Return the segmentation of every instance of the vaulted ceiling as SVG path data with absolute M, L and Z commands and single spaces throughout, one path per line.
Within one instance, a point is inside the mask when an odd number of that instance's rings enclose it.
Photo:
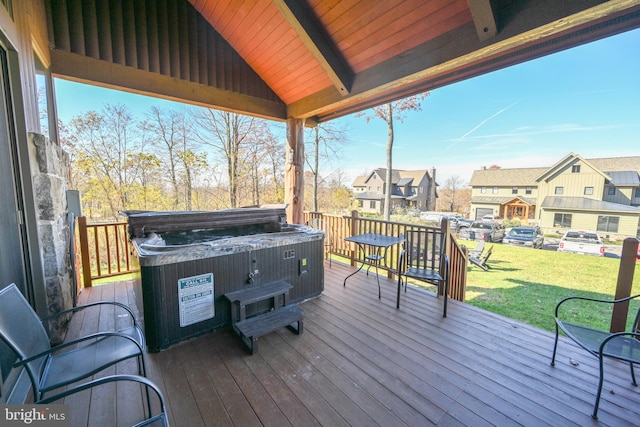
M 201 105 L 216 107 L 277 120 L 293 117 L 304 118 L 310 123 L 321 122 L 402 97 L 422 92 L 624 31 L 640 27 L 640 0 L 529 0 L 203 0 L 116 0 L 108 2 L 97 0 L 48 0 L 51 27 L 53 73 L 60 77 Z

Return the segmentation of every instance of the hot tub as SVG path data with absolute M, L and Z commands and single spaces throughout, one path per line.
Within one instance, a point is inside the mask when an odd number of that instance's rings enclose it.
M 259 286 L 283 279 L 292 285 L 289 302 L 295 303 L 320 295 L 324 288 L 323 247 L 324 233 L 306 226 L 281 223 L 275 227 L 274 223 L 215 226 L 215 222 L 202 222 L 208 228 L 196 228 L 188 215 L 181 213 L 172 217 L 171 213 L 165 213 L 168 227 L 146 225 L 130 231 L 135 263 L 139 264 L 138 278 L 143 294 L 145 332 L 149 351 L 158 351 L 183 340 L 230 325 L 231 317 L 229 303 L 223 294 L 253 286 Z M 158 214 L 143 213 L 133 214 L 129 213 L 129 224 L 133 229 L 144 220 L 143 215 L 150 217 Z M 267 302 L 248 308 L 247 317 L 270 308 Z M 180 230 L 180 221 L 190 224 L 190 229 Z M 236 210 L 228 210 L 224 215 L 233 216 Z M 257 214 L 262 215 L 263 211 L 258 209 Z M 245 215 L 246 209 L 239 212 Z

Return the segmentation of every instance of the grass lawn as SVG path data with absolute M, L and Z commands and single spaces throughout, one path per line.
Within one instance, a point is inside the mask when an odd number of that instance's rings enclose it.
M 615 258 L 587 256 L 544 250 L 506 246 L 501 244 L 495 244 L 488 264 L 492 268 L 488 271 L 483 271 L 475 267 L 468 266 L 466 303 L 548 330 L 555 330 L 554 311 L 556 303 L 563 298 L 574 295 L 605 299 L 613 299 L 615 291 L 620 260 Z M 586 322 L 593 327 L 608 329 L 611 315 L 611 309 L 598 311 L 585 307 L 579 307 L 572 310 L 572 314 L 579 323 Z M 640 264 L 635 271 L 632 295 L 640 293 Z M 630 313 L 636 313 L 640 300 L 630 307 Z M 472 249 L 476 242 L 459 241 Z

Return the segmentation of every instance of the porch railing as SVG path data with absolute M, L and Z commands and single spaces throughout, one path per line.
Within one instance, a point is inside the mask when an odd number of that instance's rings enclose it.
M 443 222 L 443 228 L 407 223 L 402 223 L 359 217 L 356 210 L 350 216 L 305 212 L 305 221 L 310 225 L 315 218 L 325 222 L 331 231 L 327 238 L 331 239 L 331 254 L 345 258 L 353 266 L 362 261 L 359 257 L 361 256 L 355 245 L 344 241 L 345 237 L 369 232 L 393 236 L 405 235 L 410 230 L 425 230 L 435 233 L 447 233 L 446 244 L 446 252 L 449 256 L 451 269 L 449 291 L 449 297 L 464 302 L 467 276 L 467 251 L 454 240 L 447 221 Z M 96 279 L 128 274 L 134 271 L 130 259 L 131 255 L 126 228 L 126 222 L 88 224 L 85 217 L 78 217 L 77 242 L 80 248 L 83 287 L 90 287 Z M 401 248 L 397 245 L 388 249 L 385 264 L 388 277 L 394 277 Z
M 78 217 L 78 221 L 76 242 L 80 248 L 80 253 L 83 287 L 91 287 L 94 280 L 102 278 L 128 274 L 134 271 L 130 262 L 130 251 L 126 226 L 127 222 L 101 223 L 87 224 L 86 217 Z
M 353 267 L 362 261 L 361 256 L 355 244 L 344 241 L 344 237 L 366 233 L 374 233 L 392 236 L 406 235 L 408 230 L 424 230 L 430 233 L 446 233 L 446 246 L 445 250 L 450 260 L 450 272 L 449 297 L 461 301 L 465 300 L 468 255 L 467 250 L 464 246 L 459 245 L 453 237 L 448 221 L 442 221 L 442 227 L 436 227 L 410 223 L 400 223 L 368 218 L 358 216 L 358 211 L 353 211 L 350 216 L 338 215 L 332 215 L 314 212 L 305 212 L 305 222 L 312 225 L 315 220 L 321 220 L 330 231 L 325 238 L 331 239 L 329 247 L 332 254 L 347 259 Z M 389 248 L 387 252 L 385 261 L 387 276 L 392 279 L 395 273 L 401 248 L 397 245 Z

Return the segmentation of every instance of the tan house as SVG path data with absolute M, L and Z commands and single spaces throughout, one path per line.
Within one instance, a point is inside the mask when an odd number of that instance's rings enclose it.
M 435 210 L 435 203 L 437 197 L 435 175 L 435 167 L 429 172 L 425 170 L 392 170 L 392 181 L 391 208 L 414 208 L 420 211 Z M 352 184 L 355 198 L 358 204 L 358 209 L 363 212 L 376 213 L 382 213 L 384 209 L 384 203 L 386 191 L 386 173 L 387 169 L 379 168 L 367 175 L 357 177 Z
M 471 218 L 479 218 L 488 214 L 499 215 L 507 219 L 518 218 L 525 222 L 536 223 L 548 230 L 575 228 L 596 230 L 602 234 L 625 236 L 637 236 L 640 217 L 640 156 L 633 157 L 585 159 L 578 154 L 571 153 L 550 167 L 544 168 L 484 169 L 474 171 L 470 183 L 472 187 Z

